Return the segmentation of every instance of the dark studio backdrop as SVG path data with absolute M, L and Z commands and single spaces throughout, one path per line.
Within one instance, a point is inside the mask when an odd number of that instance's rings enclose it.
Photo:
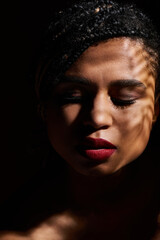
M 29 72 L 34 64 L 34 60 L 39 48 L 42 38 L 44 28 L 49 18 L 50 13 L 55 10 L 59 10 L 67 5 L 67 1 L 58 0 L 56 3 L 54 0 L 21 0 L 17 1 L 13 1 L 6 9 L 5 18 L 7 22 L 6 27 L 6 40 L 4 47 L 6 51 L 5 55 L 7 56 L 6 67 L 5 74 L 6 78 L 1 80 L 2 93 L 1 96 L 1 149 L 0 159 L 1 163 L 0 174 L 0 191 L 1 193 L 0 202 L 2 202 L 6 199 L 19 187 L 29 179 L 37 172 L 41 165 L 42 158 L 34 153 L 30 147 L 30 145 L 36 145 L 36 141 L 34 137 L 38 132 L 39 124 L 37 121 L 36 110 L 36 102 L 34 98 L 34 91 Z M 145 10 L 153 19 L 160 32 L 159 15 L 158 10 L 159 8 L 157 0 L 133 0 L 133 2 Z M 160 156 L 158 146 L 158 136 L 160 133 L 160 126 L 156 134 L 157 142 L 155 148 L 155 155 Z

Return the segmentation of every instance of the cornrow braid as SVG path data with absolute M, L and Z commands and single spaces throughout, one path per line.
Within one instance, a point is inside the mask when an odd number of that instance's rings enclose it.
M 36 79 L 36 89 L 39 100 L 43 103 L 49 99 L 52 93 L 53 87 L 58 83 L 60 78 L 65 72 L 87 48 L 97 42 L 117 37 L 129 37 L 133 39 L 141 39 L 146 50 L 153 59 L 153 64 L 158 80 L 160 75 L 159 72 L 159 37 L 157 32 L 150 19 L 140 10 L 133 5 L 121 4 L 111 0 L 93 0 L 91 1 L 81 1 L 55 14 L 50 23 L 45 38 L 45 43 L 43 47 L 43 52 L 38 69 Z M 156 86 L 156 91 L 159 92 L 159 82 L 157 79 Z

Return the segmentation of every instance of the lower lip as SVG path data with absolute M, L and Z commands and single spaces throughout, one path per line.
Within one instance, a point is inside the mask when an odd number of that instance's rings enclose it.
M 117 149 L 86 149 L 81 151 L 84 156 L 92 160 L 97 161 L 104 161 L 108 159 L 115 151 Z

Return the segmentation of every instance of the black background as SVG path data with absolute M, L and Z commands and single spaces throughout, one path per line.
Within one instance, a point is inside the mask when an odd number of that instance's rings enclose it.
M 6 198 L 33 175 L 40 167 L 41 163 L 38 157 L 34 157 L 34 154 L 29 150 L 28 146 L 33 140 L 32 134 L 37 123 L 36 112 L 36 104 L 34 100 L 34 93 L 31 87 L 32 85 L 28 77 L 28 73 L 31 68 L 42 39 L 43 30 L 48 20 L 50 13 L 55 10 L 59 10 L 67 5 L 69 1 L 68 2 L 60 0 L 56 2 L 52 0 L 21 0 L 10 3 L 6 1 L 5 11 L 5 15 L 3 19 L 4 25 L 4 44 L 1 46 L 5 53 L 3 60 L 5 66 L 3 67 L 4 72 L 3 77 L 1 76 L 1 112 L 0 134 L 1 132 L 0 177 L 1 201 L 5 200 Z M 142 1 L 134 0 L 131 2 L 135 3 L 146 11 L 152 18 L 157 26 L 159 33 L 160 31 L 160 26 L 159 22 L 160 18 L 157 10 L 159 9 L 157 0 Z

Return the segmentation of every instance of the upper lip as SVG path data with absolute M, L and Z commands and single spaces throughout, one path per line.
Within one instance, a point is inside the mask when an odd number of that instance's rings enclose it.
M 116 146 L 114 145 L 110 142 L 104 139 L 100 138 L 94 138 L 88 137 L 82 142 L 81 147 L 85 149 L 116 149 Z

